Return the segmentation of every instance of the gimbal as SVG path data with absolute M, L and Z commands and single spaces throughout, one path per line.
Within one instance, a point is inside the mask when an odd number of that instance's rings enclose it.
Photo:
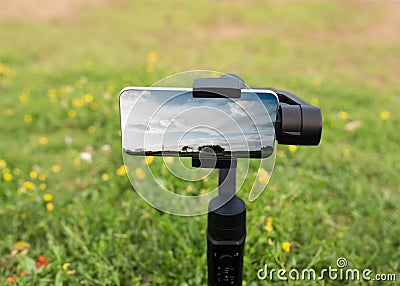
M 192 157 L 192 167 L 209 168 L 219 168 L 218 196 L 209 201 L 207 236 L 208 286 L 242 285 L 243 259 L 246 234 L 246 207 L 245 202 L 236 196 L 236 157 L 217 157 L 216 162 L 210 163 L 206 158 Z M 320 108 L 313 106 L 296 96 L 288 92 L 268 88 L 278 95 L 279 102 L 275 128 L 275 137 L 279 144 L 298 145 L 319 145 L 322 131 L 322 118 Z M 193 97 L 208 98 L 216 98 L 220 97 L 233 98 L 240 97 L 241 90 L 245 85 L 243 80 L 235 75 L 226 75 L 219 78 L 197 78 L 193 84 Z

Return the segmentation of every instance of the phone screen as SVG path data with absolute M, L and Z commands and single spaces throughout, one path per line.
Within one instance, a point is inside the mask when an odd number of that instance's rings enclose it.
M 149 156 L 176 156 L 187 157 L 198 156 L 201 152 L 218 156 L 233 156 L 239 158 L 265 158 L 270 156 L 273 152 L 275 140 L 275 124 L 278 101 L 277 95 L 272 90 L 260 90 L 242 89 L 240 98 L 193 98 L 192 88 L 153 88 L 129 87 L 121 91 L 120 100 L 122 140 L 123 151 L 128 155 Z

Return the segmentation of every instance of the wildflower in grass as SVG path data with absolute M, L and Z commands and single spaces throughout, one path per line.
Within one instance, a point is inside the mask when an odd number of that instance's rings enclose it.
M 18 174 L 19 176 L 21 172 L 19 168 L 15 168 L 13 171 L 14 174 L 18 176 Z
M 311 100 L 311 105 L 316 106 L 318 106 L 319 102 L 318 99 L 314 98 L 312 99 Z
M 103 175 L 102 173 L 101 179 L 104 181 L 108 181 L 109 179 L 109 175 L 105 173 Z
M 273 230 L 273 219 L 272 217 L 268 217 L 267 220 L 267 222 L 264 228 L 267 232 L 272 232 Z
M 138 167 L 138 168 L 135 169 L 135 173 L 136 177 L 140 180 L 143 180 L 146 176 L 143 170 L 142 169 Z
M 124 176 L 127 172 L 127 171 L 124 165 L 123 165 L 116 170 L 116 174 L 120 176 Z
M 74 275 L 76 272 L 76 270 L 74 269 L 72 270 L 67 271 L 67 274 L 70 275 Z
M 38 177 L 40 181 L 44 182 L 44 180 L 45 182 L 47 178 L 45 174 L 40 174 Z
M 28 124 L 32 122 L 32 115 L 31 114 L 28 114 L 24 115 L 24 121 L 27 125 Z
M 0 160 L 0 168 L 2 168 L 2 169 L 7 167 L 7 162 L 5 160 L 1 159 Z
M 23 220 L 27 218 L 27 214 L 25 213 L 21 213 L 21 215 L 20 216 L 22 220 L 23 218 Z
M 83 99 L 79 98 L 74 98 L 72 101 L 73 106 L 78 107 L 82 107 L 84 104 L 85 103 Z
M 21 103 L 25 103 L 28 102 L 29 98 L 29 93 L 27 92 L 23 92 L 19 97 L 19 99 Z
M 55 164 L 56 165 L 53 165 L 51 169 L 53 173 L 56 173 L 60 172 L 61 168 L 59 165 Z
M 203 195 L 207 194 L 209 191 L 208 189 L 204 188 L 202 190 L 201 188 L 200 194 Z
M 120 138 L 122 135 L 121 129 L 120 131 L 119 129 L 117 133 Z
M 46 137 L 39 137 L 38 142 L 40 145 L 44 145 L 48 144 L 48 138 Z
M 269 172 L 264 169 L 265 168 L 260 168 L 258 172 L 258 181 L 262 184 L 267 184 L 269 182 L 270 176 Z
M 91 153 L 87 152 L 81 152 L 80 154 L 79 152 L 79 157 L 83 160 L 89 163 L 93 162 L 92 161 L 92 157 Z
M 349 118 L 349 116 L 348 112 L 344 111 L 340 111 L 338 114 L 339 119 L 345 120 Z
M 146 156 L 145 160 L 148 165 L 149 165 L 153 162 L 154 158 L 154 156 Z
M 23 188 L 28 191 L 29 191 L 33 190 L 35 186 L 32 182 L 28 181 L 25 181 L 22 186 L 23 186 Z
M 390 117 L 390 112 L 386 111 L 384 111 L 380 113 L 379 118 L 383 121 L 388 120 Z
M 51 212 L 54 210 L 54 206 L 53 203 L 49 202 L 50 203 L 46 203 L 46 208 L 47 212 Z
M 3 178 L 4 180 L 10 182 L 8 181 L 12 181 L 13 177 L 14 176 L 10 173 L 7 172 L 3 174 Z
M 68 117 L 71 118 L 71 119 L 76 117 L 76 111 L 74 110 L 69 110 L 68 113 Z
M 291 153 L 293 153 L 297 151 L 298 147 L 295 145 L 289 145 L 288 148 Z
M 81 158 L 79 157 L 75 157 L 73 160 L 73 161 L 76 166 L 80 165 L 81 161 Z
M 42 182 L 39 186 L 39 189 L 42 191 L 46 190 L 47 186 L 47 184 L 43 183 Z
M 92 134 L 93 133 L 96 131 L 96 127 L 92 126 L 89 126 L 87 129 L 88 133 Z
M 70 267 L 71 263 L 67 263 L 69 262 L 65 263 L 64 263 L 62 267 L 64 271 L 68 271 L 66 270 Z
M 38 173 L 34 170 L 32 170 L 31 172 L 30 170 L 29 177 L 34 180 L 35 179 L 37 179 L 38 175 Z
M 286 241 L 287 242 L 284 242 L 282 243 L 282 247 L 283 251 L 288 252 L 290 252 L 291 248 L 291 244 L 290 243 Z
M 90 109 L 94 111 L 98 109 L 98 104 L 92 102 L 89 106 Z
M 7 109 L 4 111 L 4 113 L 7 117 L 11 117 L 14 116 L 14 110 L 11 108 Z
M 51 89 L 49 90 L 48 90 L 47 94 L 50 100 L 50 102 L 54 102 L 53 103 L 57 100 L 57 94 L 56 90 L 52 89 Z
M 153 67 L 156 62 L 157 62 L 158 58 L 158 53 L 153 51 L 148 54 L 147 61 L 149 67 Z
M 190 193 L 193 191 L 193 187 L 192 184 L 188 184 L 190 185 L 187 185 L 186 190 L 189 194 Z
M 13 277 L 9 276 L 11 277 L 7 277 L 6 282 L 8 284 L 12 284 L 17 282 L 17 277 Z
M 46 194 L 44 195 L 43 196 L 43 201 L 47 203 L 48 202 L 52 202 L 53 200 L 53 196 L 50 194 Z
M 86 103 L 88 103 L 92 102 L 94 97 L 93 96 L 91 93 L 86 93 L 88 94 L 85 94 L 83 98 Z
M 49 263 L 49 259 L 43 255 L 39 255 L 35 264 L 36 268 L 44 267 L 45 268 L 47 267 Z
M 350 150 L 348 148 L 344 148 L 342 151 L 342 154 L 344 158 L 348 158 L 350 153 Z

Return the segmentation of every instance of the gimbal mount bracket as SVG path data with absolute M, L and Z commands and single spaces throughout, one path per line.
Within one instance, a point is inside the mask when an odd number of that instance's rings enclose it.
M 246 207 L 245 202 L 236 196 L 236 158 L 227 157 L 208 158 L 199 156 L 192 158 L 192 166 L 203 168 L 219 168 L 218 196 L 209 201 L 207 233 L 207 248 L 208 286 L 238 285 L 242 285 L 242 280 L 244 248 L 246 233 Z M 298 145 L 319 145 L 322 131 L 322 116 L 319 107 L 312 106 L 293 94 L 285 91 L 271 89 L 278 95 L 279 102 L 275 128 L 275 135 L 279 144 Z M 208 98 L 240 98 L 241 88 L 245 87 L 244 81 L 236 75 L 225 75 L 219 78 L 197 78 L 193 84 L 193 97 Z

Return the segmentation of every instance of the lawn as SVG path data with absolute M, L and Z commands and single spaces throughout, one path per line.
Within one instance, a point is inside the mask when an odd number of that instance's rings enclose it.
M 206 285 L 206 216 L 180 217 L 162 213 L 148 205 L 134 192 L 123 167 L 119 121 L 119 91 L 126 86 L 147 86 L 170 74 L 187 70 L 206 69 L 240 74 L 250 86 L 279 88 L 290 91 L 321 107 L 323 114 L 323 136 L 319 147 L 298 147 L 278 146 L 275 169 L 266 191 L 254 202 L 248 202 L 246 251 L 244 265 L 244 285 L 312 285 L 312 281 L 259 281 L 257 271 L 265 265 L 289 270 L 311 268 L 318 270 L 335 267 L 338 258 L 345 257 L 349 268 L 371 269 L 373 273 L 395 273 L 399 284 L 400 252 L 400 136 L 399 127 L 400 85 L 400 3 L 380 1 L 152 1 L 59 1 L 9 2 L 0 12 L 0 285 Z M 372 282 L 331 280 L 327 279 L 314 285 L 372 285 Z M 213 188 L 210 181 L 200 183 L 203 189 Z M 184 188 L 183 184 L 170 181 L 171 186 Z M 242 193 L 247 198 L 246 185 Z M 381 284 L 396 285 L 395 281 Z

